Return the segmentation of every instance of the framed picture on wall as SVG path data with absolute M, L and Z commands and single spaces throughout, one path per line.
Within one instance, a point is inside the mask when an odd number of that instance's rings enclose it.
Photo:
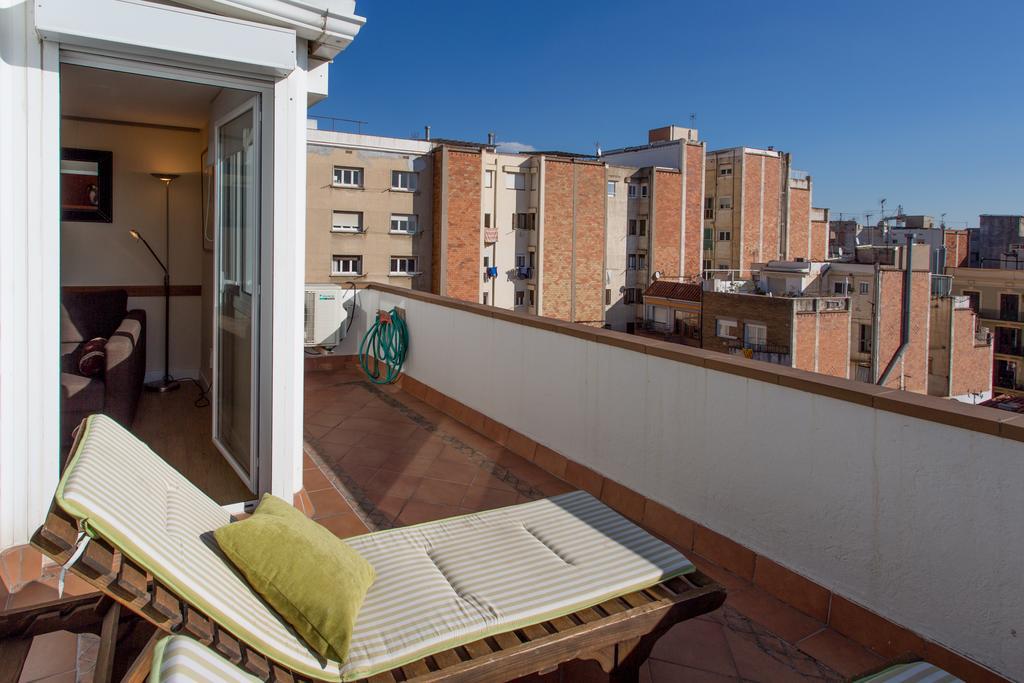
M 62 148 L 60 169 L 61 177 L 61 201 L 62 221 L 112 222 L 112 152 L 108 151 L 68 148 Z

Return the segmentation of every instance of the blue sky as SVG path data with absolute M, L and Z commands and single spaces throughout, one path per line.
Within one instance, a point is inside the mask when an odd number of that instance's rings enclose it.
M 876 211 L 881 197 L 911 213 L 946 214 L 949 225 L 976 225 L 978 213 L 1024 213 L 1024 56 L 1018 31 L 1024 23 L 1024 2 L 745 1 L 543 2 L 428 2 L 424 0 L 358 0 L 356 10 L 368 20 L 355 42 L 331 65 L 330 96 L 310 113 L 365 120 L 364 133 L 418 137 L 427 123 L 437 137 L 483 140 L 491 129 L 500 139 L 546 149 L 592 152 L 597 141 L 606 149 L 646 142 L 646 130 L 669 123 L 688 124 L 691 112 L 709 148 L 774 145 L 793 154 L 794 166 L 815 176 L 815 205 L 833 208 L 833 215 Z

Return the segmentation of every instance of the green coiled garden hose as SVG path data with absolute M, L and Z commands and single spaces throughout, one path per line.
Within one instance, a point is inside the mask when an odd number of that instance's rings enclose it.
M 387 384 L 395 382 L 401 373 L 408 347 L 408 328 L 395 307 L 388 312 L 379 311 L 375 322 L 365 334 L 360 344 L 358 357 L 361 368 L 374 384 Z

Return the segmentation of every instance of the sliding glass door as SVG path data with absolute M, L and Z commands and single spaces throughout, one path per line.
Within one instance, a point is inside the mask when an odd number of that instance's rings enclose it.
M 259 402 L 258 398 L 260 230 L 260 146 L 258 97 L 219 120 L 215 127 L 215 180 L 217 216 L 215 241 L 214 346 L 214 402 L 213 421 L 214 441 L 219 449 L 249 487 L 255 492 L 257 483 Z

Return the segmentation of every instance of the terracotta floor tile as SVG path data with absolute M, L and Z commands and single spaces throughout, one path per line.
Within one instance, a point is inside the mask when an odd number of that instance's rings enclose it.
M 382 496 L 374 501 L 376 510 L 382 514 L 389 520 L 393 522 L 397 519 L 403 508 L 409 499 L 403 497 L 391 496 Z
M 316 448 L 316 452 L 320 455 L 323 460 L 333 463 L 340 462 L 344 457 L 355 445 L 349 444 L 341 444 L 319 441 Z
M 392 455 L 389 451 L 371 448 L 361 445 L 354 445 L 347 451 L 342 459 L 342 463 L 346 465 L 350 464 L 376 468 L 380 468 Z
M 728 644 L 723 626 L 713 622 L 690 620 L 674 626 L 656 644 L 651 654 L 653 658 L 684 666 L 690 666 L 721 675 L 733 676 L 737 673 Z
M 844 676 L 851 677 L 878 665 L 884 662 L 882 657 L 853 642 L 831 629 L 826 629 L 801 641 L 796 644 L 799 649 Z
M 768 635 L 744 633 L 727 627 L 724 631 L 738 675 L 745 680 L 771 681 L 775 683 L 794 683 L 807 681 L 806 671 L 802 671 L 790 660 L 793 653 L 799 658 L 806 657 L 798 649 Z
M 424 477 L 412 496 L 413 500 L 442 505 L 459 506 L 468 488 L 463 484 Z
M 451 506 L 433 504 L 420 501 L 410 500 L 405 506 L 398 518 L 397 522 L 402 525 L 410 525 L 444 518 L 454 516 L 460 513 L 458 508 Z
M 308 423 L 304 423 L 304 431 L 313 437 L 318 439 L 322 437 L 332 429 L 328 426 L 320 425 L 306 422 Z M 155 447 L 155 444 L 150 443 L 150 447 Z M 162 450 L 161 448 L 156 450 Z
M 368 432 L 354 430 L 343 427 L 336 427 L 328 432 L 320 438 L 321 445 L 329 443 L 350 446 L 360 442 L 364 438 L 368 435 Z
M 352 514 L 351 508 L 339 492 L 332 488 L 331 489 L 312 492 L 308 493 L 310 499 L 313 504 L 315 513 L 313 518 L 319 521 L 320 518 L 327 517 L 339 514 Z
M 756 586 L 729 592 L 726 603 L 746 616 L 787 641 L 794 643 L 824 628 L 824 624 L 787 605 Z
M 467 488 L 461 501 L 461 506 L 475 511 L 479 511 L 512 505 L 516 503 L 517 495 L 514 491 L 486 487 L 474 483 Z
M 362 521 L 356 514 L 350 512 L 346 514 L 340 514 L 324 518 L 320 518 L 315 520 L 336 535 L 342 538 L 364 534 L 368 532 L 366 525 Z
M 314 467 L 303 470 L 303 485 L 307 492 L 317 491 L 327 489 L 333 489 L 332 484 L 319 468 Z
M 695 668 L 682 666 L 668 662 L 653 659 L 649 661 L 649 680 L 653 683 L 677 683 L 685 681 L 687 683 L 725 683 L 739 681 L 739 677 L 709 672 Z M 645 680 L 641 674 L 641 681 Z
M 333 428 L 337 426 L 341 423 L 343 416 L 320 411 L 304 419 L 305 425 L 315 425 L 323 427 Z
M 400 454 L 392 454 L 386 460 L 381 463 L 381 469 L 408 475 L 419 476 L 426 476 L 429 472 L 434 460 L 433 456 L 424 456 Z
M 415 454 L 422 443 L 420 440 L 412 440 L 404 436 L 372 433 L 368 433 L 359 443 L 359 445 L 389 451 L 395 454 Z
M 487 488 L 505 491 L 515 493 L 516 491 L 515 486 L 503 479 L 499 478 L 493 474 L 481 468 L 472 482 L 472 486 L 483 488 Z
M 39 581 L 31 581 L 23 586 L 16 592 L 9 595 L 7 606 L 8 609 L 33 605 L 57 599 L 57 592 L 56 588 L 45 584 Z
M 363 488 L 369 493 L 375 493 L 390 496 L 405 498 L 411 498 L 423 478 L 407 475 L 379 469 Z
M 431 466 L 428 475 L 432 478 L 468 485 L 474 480 L 480 468 L 476 465 L 436 461 Z
M 77 635 L 66 631 L 58 631 L 38 636 L 34 638 L 27 657 L 25 661 L 20 680 L 25 681 L 33 681 L 42 680 L 47 677 L 68 672 L 74 673 L 76 665 L 77 643 Z
M 304 452 L 302 457 L 303 465 L 304 469 L 312 468 L 316 468 L 316 463 L 311 459 L 309 455 Z

